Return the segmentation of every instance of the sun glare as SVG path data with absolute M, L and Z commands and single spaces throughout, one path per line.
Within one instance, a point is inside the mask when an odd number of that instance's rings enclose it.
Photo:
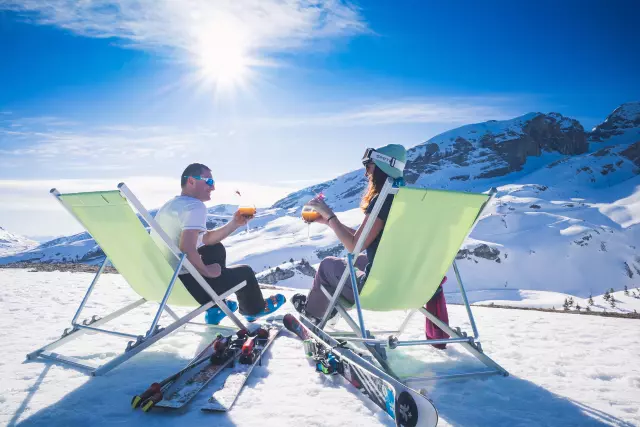
M 242 27 L 228 24 L 209 27 L 197 35 L 197 40 L 192 51 L 194 64 L 197 68 L 198 80 L 207 87 L 213 87 L 217 90 L 228 90 L 245 85 L 251 71 L 252 65 L 255 65 L 250 56 L 250 44 L 248 38 L 243 34 Z

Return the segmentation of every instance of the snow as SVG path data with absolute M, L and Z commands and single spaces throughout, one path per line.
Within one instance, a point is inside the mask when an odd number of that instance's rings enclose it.
M 467 292 L 467 297 L 470 304 L 480 306 L 496 305 L 513 307 L 532 308 L 555 309 L 563 312 L 563 305 L 565 300 L 571 298 L 575 302 L 569 311 L 577 311 L 576 306 L 579 305 L 583 311 L 588 307 L 590 311 L 597 312 L 620 313 L 627 313 L 640 312 L 640 288 L 628 288 L 628 295 L 621 291 L 611 293 L 615 300 L 615 307 L 611 306 L 610 302 L 605 300 L 603 295 L 592 295 L 593 304 L 589 304 L 589 298 L 581 298 L 565 293 L 542 291 L 534 291 L 522 289 L 486 289 Z M 444 292 L 448 303 L 463 304 L 460 292 Z
M 24 362 L 25 354 L 56 338 L 68 324 L 93 275 L 84 273 L 34 273 L 16 269 L 1 269 L 0 273 L 3 328 L 0 337 L 4 345 L 0 368 L 3 381 L 0 391 L 0 425 L 49 426 L 75 425 L 170 426 L 205 425 L 234 426 L 393 426 L 391 420 L 350 386 L 340 385 L 340 378 L 318 375 L 303 355 L 301 341 L 285 331 L 276 341 L 260 366 L 255 369 L 232 411 L 227 414 L 207 414 L 199 411 L 216 381 L 200 393 L 183 412 L 143 414 L 129 407 L 131 397 L 154 381 L 165 377 L 185 364 L 213 336 L 200 326 L 178 331 L 103 376 L 92 378 L 74 369 L 44 362 Z M 510 372 L 510 377 L 430 382 L 409 382 L 416 387 L 425 387 L 440 413 L 440 425 L 486 426 L 539 425 L 637 425 L 640 421 L 640 355 L 635 351 L 640 343 L 636 320 L 474 307 L 474 315 L 483 340 L 483 350 Z M 405 377 L 477 367 L 478 363 L 464 349 L 451 346 L 444 352 L 422 347 L 393 351 L 391 362 Z M 107 274 L 101 278 L 85 315 L 104 314 L 107 309 L 119 307 L 137 298 L 119 275 Z M 57 350 L 64 354 L 83 355 L 87 362 L 102 363 L 124 348 L 124 340 L 87 335 Z M 147 304 L 117 323 L 118 327 L 142 333 L 152 319 L 155 305 Z M 404 313 L 373 313 L 364 311 L 372 329 L 400 323 Z M 450 304 L 449 309 L 452 324 L 470 330 L 463 307 Z M 423 339 L 423 320 L 415 316 L 408 326 L 408 338 Z M 289 303 L 281 309 L 283 314 L 293 309 Z M 289 299 L 294 291 L 285 292 Z
M 640 117 L 640 102 L 621 105 L 608 119 L 620 125 L 601 142 L 592 141 L 588 153 L 567 157 L 555 152 L 529 158 L 522 170 L 494 179 L 451 181 L 451 176 L 481 174 L 482 164 L 473 162 L 489 154 L 478 148 L 468 167 L 451 166 L 421 174 L 415 184 L 435 188 L 481 192 L 494 185 L 499 190 L 463 246 L 466 251 L 457 261 L 482 336 L 484 350 L 511 373 L 511 377 L 424 384 L 441 413 L 441 425 L 640 425 L 640 358 L 637 320 L 562 313 L 564 301 L 570 299 L 583 310 L 629 313 L 640 310 L 640 177 L 633 162 L 619 153 L 640 139 L 640 128 L 633 123 Z M 300 342 L 286 333 L 277 340 L 262 366 L 254 372 L 235 409 L 228 415 L 201 414 L 197 406 L 206 399 L 206 390 L 181 414 L 140 414 L 129 409 L 130 396 L 185 364 L 212 336 L 202 328 L 176 332 L 104 377 L 91 379 L 73 369 L 42 363 L 23 363 L 25 354 L 56 338 L 68 324 L 93 275 L 81 273 L 31 273 L 24 270 L 0 269 L 0 318 L 6 327 L 0 332 L 5 356 L 0 359 L 0 424 L 48 425 L 169 425 L 265 425 L 265 419 L 272 425 L 392 425 L 389 419 L 354 390 L 334 384 L 338 379 L 318 376 L 303 356 Z M 364 183 L 362 168 L 328 181 L 291 194 L 269 208 L 259 208 L 255 219 L 225 240 L 228 264 L 248 264 L 261 276 L 278 267 L 291 270 L 303 258 L 317 268 L 323 250 L 341 253 L 337 238 L 325 225 L 303 223 L 299 209 L 320 191 L 343 223 L 355 228 L 364 217 L 358 206 Z M 86 232 L 40 244 L 0 229 L 0 263 L 29 260 L 101 262 L 99 248 Z M 441 353 L 427 347 L 394 351 L 392 361 L 406 376 L 453 369 L 456 362 L 471 366 L 475 362 L 465 351 L 452 347 Z M 524 124 L 539 113 L 533 113 L 508 121 L 494 121 L 461 127 L 432 138 L 444 151 L 460 136 L 475 144 L 489 132 L 499 141 L 519 136 Z M 89 305 L 89 314 L 106 314 L 107 307 L 119 307 L 136 297 L 119 275 L 104 275 Z M 104 362 L 125 346 L 119 339 L 87 336 L 63 348 L 72 355 L 82 355 L 89 362 Z M 469 329 L 452 268 L 445 289 L 453 325 Z M 149 304 L 116 325 L 143 333 L 155 310 Z M 312 278 L 294 269 L 294 276 L 275 284 L 288 297 L 311 286 Z M 231 217 L 237 205 L 220 205 L 209 208 L 209 223 L 220 224 Z M 375 327 L 399 323 L 403 315 L 364 313 Z M 416 317 L 407 328 L 411 339 L 423 339 L 423 323 Z M 573 126 L 572 120 L 553 113 L 546 115 L 566 130 Z M 553 312 L 490 308 L 491 305 L 557 310 Z M 409 160 L 425 152 L 426 144 L 409 151 Z M 613 287 L 614 308 L 602 294 Z M 288 303 L 281 312 L 293 310 Z
M 638 186 L 633 193 L 627 197 L 618 200 L 610 204 L 603 204 L 601 210 L 602 213 L 618 224 L 623 228 L 628 228 L 640 223 L 640 186 Z
M 640 102 L 628 102 L 630 103 L 625 103 L 616 109 L 606 121 L 607 121 L 611 118 L 617 118 L 621 119 L 625 121 L 632 121 L 637 120 L 640 116 Z
M 38 245 L 38 243 L 26 237 L 15 234 L 8 231 L 1 227 L 0 228 L 0 256 L 6 256 L 10 255 L 30 249 Z

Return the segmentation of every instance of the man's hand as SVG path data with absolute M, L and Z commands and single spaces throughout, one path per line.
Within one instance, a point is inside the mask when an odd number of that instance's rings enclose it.
M 216 263 L 208 265 L 205 265 L 206 271 L 205 275 L 206 277 L 215 278 L 219 277 L 221 274 L 221 268 L 220 264 Z
M 242 215 L 240 211 L 235 211 L 234 215 L 232 220 L 236 228 L 246 225 L 250 219 L 251 220 L 253 216 Z

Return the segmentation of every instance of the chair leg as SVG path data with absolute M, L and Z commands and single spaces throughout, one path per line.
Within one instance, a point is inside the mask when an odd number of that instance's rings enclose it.
M 477 345 L 467 342 L 461 342 L 460 344 L 468 351 L 488 367 L 493 368 L 501 374 L 507 376 L 508 372 L 498 364 L 482 352 L 480 347 L 479 349 Z M 430 313 L 424 308 L 420 308 L 419 311 L 426 317 L 434 323 L 441 329 L 452 337 L 455 338 L 466 338 L 450 327 L 435 316 Z
M 174 272 L 171 280 L 169 284 L 161 302 L 159 308 L 145 337 L 147 338 L 154 334 L 158 325 L 159 320 L 165 308 L 168 299 L 172 291 L 183 263 L 186 255 L 183 253 L 180 257 L 179 262 Z
M 416 312 L 416 310 L 411 310 L 403 322 L 398 330 L 398 337 L 403 334 L 409 322 Z
M 68 332 L 66 330 L 62 337 L 27 355 L 27 359 L 32 360 L 36 359 L 40 354 L 46 351 L 50 351 L 63 345 L 68 342 L 73 340 L 91 331 L 90 330 L 78 328 L 75 328 Z M 147 301 L 143 298 L 140 299 L 92 323 L 96 327 L 106 323 L 138 307 Z
M 105 258 L 90 285 L 72 320 L 71 324 L 75 326 L 75 325 L 83 309 L 99 279 L 109 261 L 109 257 L 105 257 Z
M 166 312 L 175 320 L 179 320 L 180 318 L 167 304 L 165 307 Z
M 92 374 L 95 376 L 101 375 L 111 370 L 164 337 L 168 335 L 208 309 L 213 306 L 213 302 L 209 302 L 186 315 L 179 320 L 164 328 L 147 338 L 145 338 L 133 344 L 129 343 L 124 353 L 96 369 Z
M 79 359 L 50 352 L 54 349 L 86 333 L 92 330 L 80 328 L 67 333 L 61 338 L 27 355 L 27 359 L 32 360 L 40 358 L 51 360 L 68 365 L 87 370 L 90 374 L 95 376 L 103 374 L 111 370 L 164 337 L 168 335 L 189 322 L 194 318 L 213 306 L 213 302 L 209 302 L 186 315 L 165 328 L 156 331 L 149 337 L 138 336 L 138 340 L 135 342 L 130 341 L 124 353 L 104 364 L 97 367 L 93 365 L 86 363 Z M 141 299 L 132 303 L 93 323 L 97 327 L 124 314 L 145 303 L 146 299 Z M 103 332 L 99 330 L 95 332 Z

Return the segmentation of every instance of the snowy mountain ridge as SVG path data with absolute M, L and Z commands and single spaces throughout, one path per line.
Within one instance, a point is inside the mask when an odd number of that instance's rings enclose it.
M 31 249 L 38 246 L 38 242 L 32 240 L 26 237 L 14 234 L 5 229 L 0 226 L 0 257 L 9 255 Z
M 610 287 L 620 290 L 624 286 L 635 287 L 640 279 L 640 186 L 640 102 L 624 104 L 616 109 L 589 133 L 575 120 L 556 113 L 531 113 L 509 120 L 466 125 L 443 133 L 409 149 L 405 177 L 409 184 L 422 187 L 480 192 L 496 186 L 498 193 L 458 255 L 458 264 L 468 278 L 465 282 L 470 289 L 508 288 L 561 292 L 582 297 L 601 294 Z M 363 169 L 357 169 L 329 181 L 299 190 L 276 202 L 269 208 L 259 209 L 256 218 L 249 223 L 249 233 L 243 227 L 227 240 L 229 262 L 250 264 L 257 273 L 292 259 L 307 259 L 313 264 L 328 255 L 345 254 L 332 232 L 318 224 L 307 225 L 298 217 L 303 204 L 317 193 L 322 193 L 343 222 L 356 227 L 364 217 L 358 206 L 365 184 Z M 75 261 L 95 263 L 103 256 L 86 232 L 52 241 L 12 256 L 0 258 L 0 263 L 30 260 L 40 262 Z M 220 205 L 209 208 L 208 226 L 212 228 L 223 224 L 236 209 L 236 205 Z

